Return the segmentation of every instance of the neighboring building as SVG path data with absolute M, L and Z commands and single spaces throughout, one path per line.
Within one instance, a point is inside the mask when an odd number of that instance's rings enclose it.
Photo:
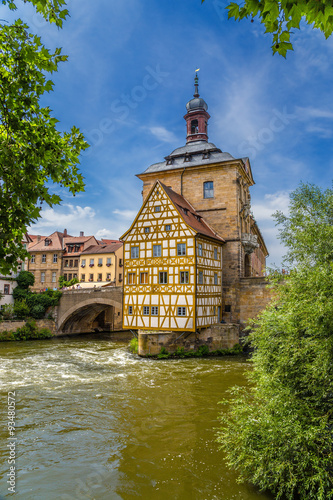
M 122 284 L 123 276 L 123 246 L 122 242 L 115 240 L 110 244 L 106 243 L 107 240 L 102 240 L 102 244 L 98 245 L 92 245 L 87 248 L 81 253 L 80 260 L 79 280 L 82 287 L 103 286 L 119 286 Z
M 66 281 L 70 281 L 73 277 L 79 279 L 79 269 L 80 271 L 79 263 L 82 252 L 86 250 L 90 246 L 99 244 L 98 240 L 93 236 L 85 236 L 82 230 L 79 237 L 67 236 L 67 230 L 65 235 L 64 233 L 63 244 L 64 251 L 63 256 L 63 268 L 62 273 Z
M 263 279 L 267 250 L 265 243 L 251 212 L 251 201 L 249 189 L 254 183 L 249 158 L 235 158 L 208 142 L 208 106 L 198 93 L 198 79 L 196 75 L 194 97 L 186 105 L 187 142 L 185 146 L 176 149 L 161 162 L 152 165 L 138 176 L 143 182 L 143 206 L 130 229 L 123 237 L 125 244 L 124 262 L 126 273 L 124 288 L 124 327 L 157 330 L 197 330 L 221 321 L 240 325 L 249 317 L 258 313 L 268 300 Z M 197 224 L 204 224 L 211 232 L 204 247 L 200 230 L 190 225 L 182 208 L 187 207 Z M 174 254 L 178 245 L 184 242 L 192 252 L 183 257 Z M 151 252 L 155 241 L 163 251 L 161 257 L 154 257 Z M 173 279 L 163 286 L 159 280 L 160 273 L 166 273 Z M 180 283 L 180 273 L 187 271 L 190 282 L 186 285 Z M 219 253 L 222 248 L 222 261 L 212 258 L 212 247 Z M 165 226 L 178 227 L 173 237 L 165 231 Z M 148 275 L 148 283 L 140 283 L 140 275 Z M 212 277 L 217 273 L 217 284 L 211 284 Z M 185 310 L 186 318 L 177 318 L 177 313 L 183 314 Z M 198 256 L 205 249 L 207 256 Z M 160 205 L 161 213 L 153 211 Z M 161 220 L 161 225 L 157 226 L 156 220 Z M 129 280 L 137 280 L 135 285 Z M 217 261 L 220 267 L 215 269 Z
M 122 237 L 124 241 L 124 292 L 123 327 L 145 330 L 155 330 L 192 331 L 196 328 L 202 328 L 218 321 L 221 309 L 222 264 L 221 251 L 224 241 L 208 226 L 204 220 L 183 197 L 161 183 L 156 181 L 131 227 Z
M 34 286 L 30 288 L 34 291 L 38 291 L 47 288 L 58 288 L 59 284 L 59 278 L 62 273 L 63 240 L 64 233 L 56 231 L 50 235 L 45 237 L 41 236 L 29 235 L 32 241 L 28 246 L 28 251 L 30 254 L 30 258 L 27 265 L 27 270 L 34 274 L 35 280 Z

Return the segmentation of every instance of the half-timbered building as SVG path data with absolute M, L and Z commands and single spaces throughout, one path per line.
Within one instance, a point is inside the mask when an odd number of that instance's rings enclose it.
M 182 196 L 160 182 L 156 181 L 131 227 L 121 238 L 124 242 L 124 286 L 123 327 L 143 330 L 194 331 L 218 322 L 221 314 L 222 296 L 222 247 L 224 240 L 217 234 Z

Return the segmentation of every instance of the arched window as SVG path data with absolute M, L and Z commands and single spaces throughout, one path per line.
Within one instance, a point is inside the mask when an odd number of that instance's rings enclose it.
M 198 133 L 198 120 L 192 120 L 191 123 L 191 134 L 195 134 Z

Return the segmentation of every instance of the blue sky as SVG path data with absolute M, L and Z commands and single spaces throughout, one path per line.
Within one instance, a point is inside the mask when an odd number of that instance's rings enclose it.
M 333 166 L 333 113 L 332 86 L 333 37 L 326 40 L 323 34 L 305 25 L 294 37 L 294 52 L 287 55 L 287 60 L 270 52 L 271 40 L 257 20 L 237 22 L 227 19 L 224 0 L 183 0 L 155 1 L 151 0 L 68 0 L 70 16 L 61 30 L 47 24 L 30 5 L 22 5 L 13 16 L 5 6 L 0 8 L 0 18 L 10 21 L 19 15 L 42 39 L 48 48 L 62 47 L 69 58 L 52 77 L 55 84 L 54 90 L 43 99 L 52 110 L 61 130 L 67 130 L 73 125 L 78 126 L 85 134 L 92 147 L 82 155 L 80 168 L 86 183 L 86 190 L 74 198 L 58 188 L 63 201 L 61 206 L 44 210 L 43 218 L 29 230 L 33 233 L 45 235 L 66 228 L 70 234 L 77 235 L 80 230 L 98 237 L 119 238 L 130 225 L 141 204 L 141 181 L 134 176 L 145 170 L 150 164 L 160 161 L 175 148 L 185 144 L 185 104 L 192 97 L 194 70 L 200 67 L 200 93 L 210 107 L 209 140 L 235 157 L 249 156 L 256 184 L 251 189 L 253 211 L 271 254 L 267 263 L 279 265 L 285 251 L 276 238 L 277 230 L 271 215 L 276 210 L 288 211 L 288 194 L 302 182 L 316 183 L 323 187 L 331 187 Z

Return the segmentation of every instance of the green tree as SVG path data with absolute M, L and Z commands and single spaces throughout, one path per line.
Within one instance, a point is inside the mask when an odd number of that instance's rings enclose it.
M 61 49 L 57 49 L 52 53 L 42 43 L 39 37 L 30 33 L 27 25 L 18 20 L 12 25 L 0 25 L 0 208 L 0 272 L 7 273 L 16 267 L 18 258 L 23 259 L 27 254 L 22 243 L 26 228 L 40 217 L 43 201 L 50 206 L 60 203 L 61 198 L 52 192 L 54 185 L 64 186 L 73 194 L 84 189 L 83 179 L 78 170 L 79 154 L 88 146 L 79 130 L 73 126 L 70 132 L 61 133 L 56 129 L 57 119 L 51 116 L 50 108 L 40 106 L 40 100 L 43 95 L 53 89 L 53 82 L 47 78 L 48 73 L 57 72 L 59 63 L 66 60 L 67 56 L 61 55 Z M 31 2 L 45 18 L 61 27 L 63 19 L 67 16 L 67 10 L 60 8 L 66 3 L 62 0 L 31 0 Z M 8 4 L 11 9 L 16 9 L 15 3 L 8 0 L 2 0 L 2 4 Z
M 265 26 L 265 33 L 272 33 L 272 50 L 285 57 L 288 50 L 294 50 L 290 38 L 294 29 L 300 29 L 300 23 L 302 19 L 308 24 L 322 31 L 327 39 L 332 34 L 333 28 L 333 6 L 331 0 L 245 0 L 240 3 L 230 2 L 226 8 L 228 9 L 228 17 L 236 20 L 240 20 L 246 18 L 251 18 L 251 22 L 257 15 L 260 19 L 260 22 Z
M 22 270 L 18 275 L 16 279 L 18 287 L 22 289 L 28 290 L 29 287 L 34 285 L 35 279 L 34 274 L 28 271 L 27 271 Z
M 239 471 L 241 481 L 250 481 L 262 489 L 270 489 L 279 498 L 310 500 L 328 500 L 333 498 L 333 288 L 333 263 L 325 249 L 327 234 L 332 225 L 331 190 L 323 191 L 310 185 L 302 185 L 291 195 L 290 216 L 277 215 L 277 220 L 283 225 L 279 236 L 289 249 L 288 258 L 298 263 L 290 275 L 282 279 L 275 273 L 272 286 L 275 292 L 275 298 L 258 319 L 252 321 L 249 341 L 254 350 L 251 369 L 247 374 L 251 384 L 249 388 L 234 387 L 231 402 L 226 403 L 226 410 L 222 415 L 222 425 L 218 439 L 226 454 L 228 464 Z M 315 230 L 315 220 L 322 230 Z M 297 252 L 299 246 L 305 250 Z M 311 253 L 311 238 L 313 244 Z

